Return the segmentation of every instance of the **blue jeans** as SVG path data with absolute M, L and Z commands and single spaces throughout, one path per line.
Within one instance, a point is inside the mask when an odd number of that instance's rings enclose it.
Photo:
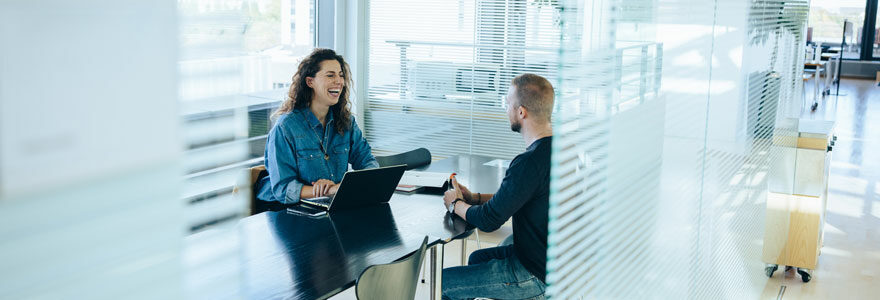
M 468 299 L 478 297 L 484 297 L 498 299 L 543 299 L 543 294 L 545 290 L 545 284 L 522 266 L 516 255 L 512 244 L 475 251 L 471 254 L 467 266 L 452 267 L 444 269 L 442 275 L 442 291 L 444 299 Z

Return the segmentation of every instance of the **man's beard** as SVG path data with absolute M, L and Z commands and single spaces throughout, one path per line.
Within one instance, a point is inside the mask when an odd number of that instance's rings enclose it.
M 521 129 L 522 125 L 521 123 L 517 122 L 512 122 L 510 126 L 511 130 L 514 132 L 515 132 L 519 133 Z

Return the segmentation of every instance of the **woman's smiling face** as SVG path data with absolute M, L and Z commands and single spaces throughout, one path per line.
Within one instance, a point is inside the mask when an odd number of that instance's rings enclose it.
M 320 63 L 320 70 L 316 73 L 315 77 L 307 77 L 307 85 L 313 89 L 313 93 L 312 104 L 319 104 L 329 106 L 335 105 L 338 101 L 344 87 L 346 74 L 343 73 L 340 63 L 336 60 L 325 60 Z

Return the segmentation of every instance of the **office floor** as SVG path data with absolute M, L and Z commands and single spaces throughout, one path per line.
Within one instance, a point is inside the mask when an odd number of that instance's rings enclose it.
M 812 281 L 804 284 L 794 272 L 787 272 L 783 278 L 779 272 L 767 282 L 764 292 L 764 299 L 777 299 L 780 285 L 785 286 L 783 299 L 877 299 L 880 294 L 880 183 L 880 94 L 880 88 L 873 80 L 843 79 L 841 85 L 839 97 L 830 96 L 819 102 L 819 109 L 815 112 L 804 111 L 802 118 L 825 119 L 837 119 L 836 131 L 838 139 L 832 153 L 832 159 L 824 243 L 817 268 L 812 275 Z
M 766 282 L 762 299 L 777 299 L 781 285 L 785 287 L 782 299 L 877 299 L 880 294 L 880 181 L 880 107 L 880 89 L 873 80 L 843 79 L 839 97 L 829 96 L 819 102 L 819 107 L 816 112 L 804 111 L 802 117 L 817 119 L 835 119 L 837 123 L 836 132 L 838 139 L 833 150 L 825 232 L 825 245 L 822 250 L 817 269 L 812 272 L 812 281 L 804 284 L 794 272 L 778 272 Z M 461 242 L 455 241 L 446 246 L 445 255 L 446 266 L 459 265 Z M 498 243 L 510 232 L 508 227 L 506 233 L 481 234 L 484 248 Z M 429 299 L 429 285 L 420 283 L 415 299 Z M 330 299 L 356 299 L 353 287 Z M 476 243 L 472 238 L 468 243 L 469 252 L 476 249 Z M 805 89 L 809 91 L 813 88 L 808 85 Z

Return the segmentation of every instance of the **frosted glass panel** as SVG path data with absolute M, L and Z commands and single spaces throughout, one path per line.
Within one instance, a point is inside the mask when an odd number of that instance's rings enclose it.
M 178 138 L 176 74 L 176 10 L 173 2 L 144 0 L 138 1 L 93 0 L 83 1 L 12 0 L 0 2 L 0 178 L 0 299 L 176 299 L 182 297 L 180 255 L 181 242 L 185 231 L 182 203 L 179 198 L 180 150 Z
M 803 41 L 807 10 L 807 1 L 614 1 L 561 1 L 562 54 L 556 84 L 558 91 L 551 187 L 550 230 L 548 256 L 548 296 L 563 299 L 582 297 L 593 299 L 760 299 L 768 282 L 761 257 L 765 206 L 771 162 L 786 164 L 785 146 L 791 147 L 801 105 Z

